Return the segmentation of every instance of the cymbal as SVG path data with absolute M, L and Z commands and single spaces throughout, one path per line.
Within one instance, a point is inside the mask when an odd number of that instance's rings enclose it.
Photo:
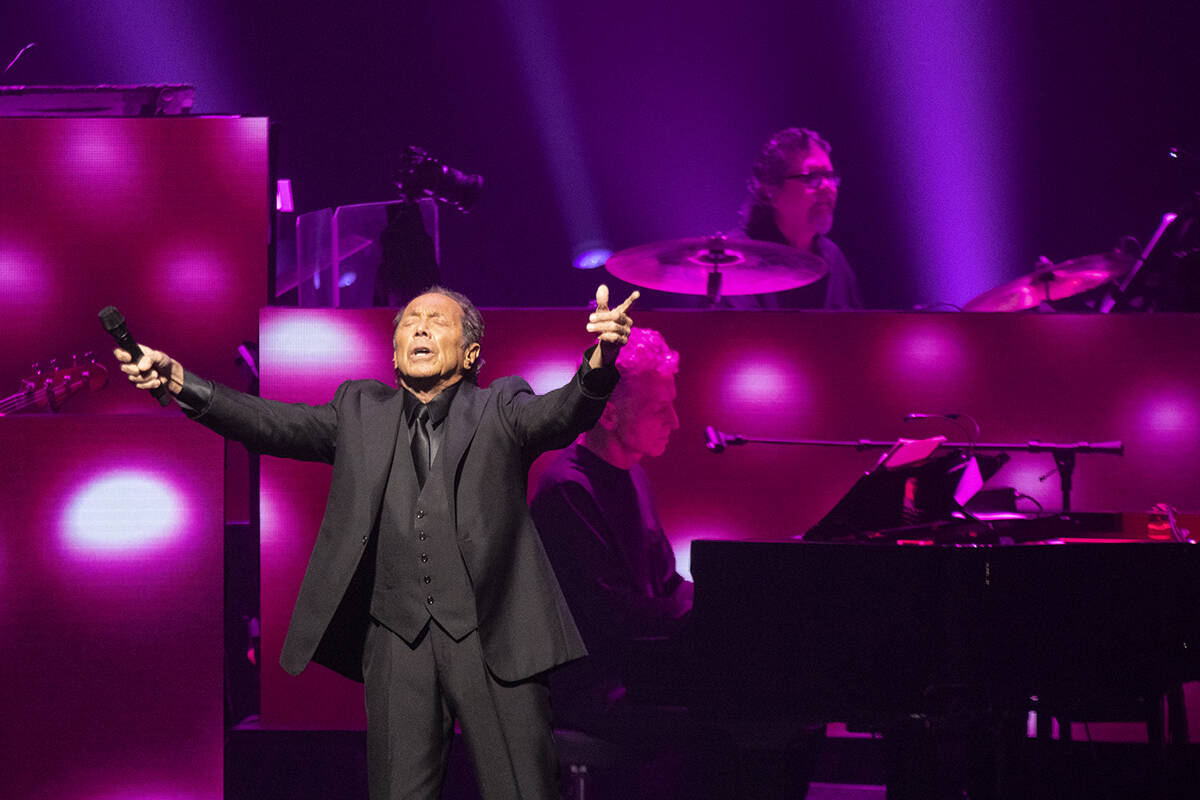
M 730 239 L 719 234 L 714 236 L 660 241 L 623 250 L 610 257 L 604 266 L 613 275 L 634 285 L 670 292 L 695 295 L 745 295 L 781 291 L 807 285 L 822 277 L 829 268 L 821 257 L 783 244 L 745 239 Z
M 1135 261 L 1134 256 L 1114 251 L 1077 258 L 1056 264 L 1049 264 L 1027 275 L 987 291 L 971 300 L 963 307 L 963 311 L 1019 311 L 1035 307 L 1041 303 L 1059 301 L 1101 286 L 1124 275 Z

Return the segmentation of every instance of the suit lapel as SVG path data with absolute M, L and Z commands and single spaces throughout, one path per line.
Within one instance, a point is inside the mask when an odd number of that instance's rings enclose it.
M 478 427 L 487 403 L 487 398 L 490 392 L 464 380 L 460 386 L 451 406 L 447 421 L 447 430 L 442 452 L 437 456 L 452 502 L 454 497 L 455 479 L 459 464 Z
M 367 498 L 372 513 L 381 507 L 383 493 L 388 481 L 397 442 L 399 426 L 403 417 L 404 393 L 402 389 L 385 400 L 379 401 L 364 397 L 363 421 L 364 475 L 379 476 L 372 480 Z M 401 459 L 401 469 L 407 469 L 407 475 L 398 476 L 403 479 L 411 478 L 415 480 L 415 474 L 411 459 Z

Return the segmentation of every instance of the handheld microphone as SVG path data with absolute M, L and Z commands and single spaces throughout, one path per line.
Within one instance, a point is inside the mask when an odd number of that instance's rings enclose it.
M 707 426 L 705 430 L 706 448 L 715 453 L 722 453 L 726 447 L 724 435 L 718 431 L 712 426 Z
M 144 353 L 128 331 L 126 327 L 126 320 L 119 310 L 110 305 L 99 311 L 99 318 L 106 331 L 113 336 L 118 346 L 129 354 L 135 363 L 143 357 Z M 149 391 L 163 407 L 170 405 L 170 398 L 164 385 Z

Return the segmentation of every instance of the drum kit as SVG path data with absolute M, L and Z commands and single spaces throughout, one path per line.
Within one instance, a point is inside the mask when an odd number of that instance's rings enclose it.
M 673 293 L 706 296 L 713 306 L 725 295 L 749 295 L 783 291 L 808 285 L 825 276 L 828 267 L 822 258 L 787 245 L 748 239 L 729 238 L 720 233 L 705 237 L 668 240 L 633 247 L 612 255 L 605 264 L 608 273 L 637 286 Z M 1071 298 L 1120 280 L 1134 264 L 1134 256 L 1116 250 L 1055 263 L 1043 259 L 1035 271 L 992 289 L 972 299 L 963 307 L 964 311 L 1012 312 L 1030 309 Z

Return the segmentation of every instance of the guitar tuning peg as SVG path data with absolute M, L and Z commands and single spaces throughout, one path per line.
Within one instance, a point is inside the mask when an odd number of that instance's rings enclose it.
M 33 361 L 30 368 L 31 374 L 36 375 L 41 374 L 41 361 Z
M 51 372 L 57 371 L 60 367 L 59 360 L 60 359 L 54 358 L 49 361 L 49 368 Z

